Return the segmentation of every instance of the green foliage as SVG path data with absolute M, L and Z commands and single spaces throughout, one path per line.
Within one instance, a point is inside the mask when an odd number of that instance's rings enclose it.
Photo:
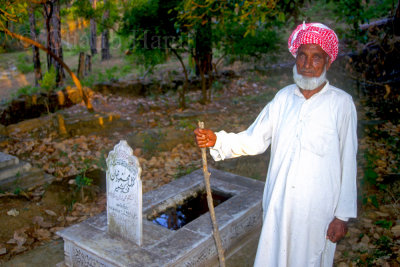
M 7 52 L 22 50 L 24 48 L 21 43 L 17 40 L 12 38 L 4 33 L 5 29 L 11 30 L 16 33 L 26 36 L 26 33 L 29 32 L 29 21 L 27 20 L 28 14 L 28 0 L 2 0 L 0 3 L 0 46 Z M 10 27 L 12 23 L 13 27 Z
M 54 66 L 52 66 L 49 71 L 44 74 L 42 79 L 43 80 L 39 81 L 40 86 L 48 92 L 52 90 L 56 87 L 56 72 Z
M 82 84 L 85 86 L 91 87 L 94 83 L 98 82 L 113 81 L 119 80 L 119 79 L 124 77 L 130 73 L 132 72 L 132 66 L 133 65 L 129 64 L 121 67 L 119 66 L 114 66 L 110 68 L 105 69 L 105 72 L 99 71 L 96 78 L 94 74 L 86 77 L 82 80 Z
M 174 179 L 177 179 L 181 177 L 189 174 L 194 171 L 198 169 L 200 167 L 196 164 L 189 164 L 185 166 L 180 165 L 178 166 L 177 171 L 174 176 Z
M 25 95 L 32 95 L 40 91 L 40 88 L 29 85 L 22 87 L 18 89 L 16 97 L 18 96 Z
M 364 175 L 364 183 L 367 183 L 371 185 L 376 185 L 377 183 L 378 174 L 375 171 L 375 167 L 376 167 L 375 162 L 378 158 L 377 155 L 370 153 L 365 153 L 365 155 L 364 155 L 366 163 Z
M 224 86 L 223 83 L 222 83 L 218 81 L 214 81 L 212 85 L 212 89 L 215 91 L 217 91 L 217 92 L 222 90 Z
M 13 194 L 18 196 L 22 191 L 20 187 L 16 187 L 14 190 Z
M 106 81 L 106 77 L 102 71 L 99 71 L 99 73 L 97 73 L 97 77 L 96 82 L 101 82 L 99 83 L 104 82 Z
M 160 144 L 162 143 L 164 138 L 165 138 L 165 134 L 160 131 L 156 132 L 151 132 L 147 134 L 143 137 L 143 150 L 144 154 L 151 156 L 155 154 L 156 153 L 158 149 Z
M 89 0 L 76 0 L 78 1 L 74 1 L 72 7 L 70 11 L 74 16 L 75 17 L 81 17 L 86 19 L 97 18 L 95 19 L 100 19 L 102 15 L 101 10 L 99 9 L 94 10 Z
M 119 69 L 118 70 L 118 66 L 114 66 L 105 70 L 105 74 L 108 81 L 117 80 L 118 80 L 118 77 L 116 73 L 117 73 Z
M 190 131 L 191 132 L 197 128 L 196 124 L 190 119 L 180 119 L 176 127 L 177 129 L 186 130 Z
M 390 229 L 392 227 L 393 223 L 394 222 L 390 221 L 383 219 L 384 220 L 379 220 L 374 223 L 374 224 L 386 229 Z
M 243 59 L 244 56 L 256 57 L 260 57 L 261 55 L 277 49 L 278 37 L 276 30 L 268 27 L 266 25 L 258 26 L 257 27 L 254 33 L 255 34 L 247 35 L 246 36 L 247 26 L 239 24 L 233 23 L 227 23 L 225 29 L 222 33 L 218 32 L 214 33 L 215 42 L 218 48 L 223 50 L 224 54 L 228 54 L 232 57 L 233 56 L 238 56 Z
M 156 65 L 158 65 L 164 63 L 167 57 L 165 53 L 162 49 L 144 49 L 139 47 L 135 47 L 133 50 L 133 54 L 129 57 L 129 61 L 131 61 L 133 65 L 134 64 L 140 64 L 139 68 L 139 72 L 141 71 L 143 75 L 145 72 L 152 73 Z
M 366 22 L 367 20 L 366 12 L 361 0 L 340 0 L 336 2 L 336 7 L 335 11 L 340 21 L 345 21 L 347 25 L 351 25 L 351 31 L 346 33 L 346 35 L 355 38 L 360 41 L 366 41 L 366 36 L 361 36 L 361 30 L 359 29 L 359 25 Z
M 89 45 L 82 45 L 78 44 L 78 45 L 71 46 L 66 52 L 68 52 L 68 55 L 72 56 L 76 56 L 80 54 L 81 52 L 85 52 L 89 51 L 90 48 Z M 88 39 L 89 37 L 82 36 L 81 39 L 86 38 Z
M 17 22 L 21 22 L 24 17 L 26 16 L 28 8 L 28 4 L 26 0 L 9 0 L 7 1 L 0 1 L 0 33 L 1 31 L 1 27 L 6 27 L 6 26 L 10 21 Z
M 130 38 L 131 42 L 128 47 L 132 52 L 132 56 L 129 57 L 130 62 L 142 64 L 146 70 L 150 69 L 156 65 L 163 63 L 166 59 L 166 52 L 173 43 L 177 41 L 178 36 L 174 26 L 176 19 L 176 13 L 173 9 L 177 6 L 180 1 L 154 0 L 148 1 L 132 1 L 123 16 L 120 31 L 121 35 L 126 38 Z
M 91 88 L 96 82 L 100 82 L 99 79 L 98 81 L 94 75 L 90 75 L 86 77 L 84 77 L 84 78 L 80 80 L 82 85 L 83 86 Z
M 378 258 L 383 257 L 389 258 L 394 254 L 392 249 L 394 244 L 392 239 L 390 237 L 383 235 L 375 242 L 376 249 L 373 253 L 372 257 L 370 258 L 374 259 Z
M 364 177 L 365 181 L 369 183 L 370 184 L 375 185 L 377 183 L 376 179 L 378 178 L 378 174 L 370 167 L 367 167 L 366 171 L 365 169 Z
M 98 28 L 98 32 L 102 32 L 106 29 L 112 29 L 115 24 L 120 22 L 121 18 L 120 14 L 124 12 L 126 10 L 126 6 L 128 5 L 130 1 L 106 0 L 108 1 L 104 5 L 104 1 L 99 2 L 99 0 L 97 3 L 96 12 L 101 13 L 101 20 L 96 20 L 100 23 L 97 24 Z M 104 19 L 103 15 L 106 10 L 109 14 L 108 19 Z
M 279 42 L 278 27 L 282 27 L 291 17 L 297 17 L 299 12 L 299 7 L 303 6 L 304 0 L 293 0 L 277 1 L 273 0 L 263 1 L 223 1 L 210 0 L 194 1 L 186 0 L 179 8 L 178 22 L 175 26 L 178 32 L 180 32 L 184 35 L 185 43 L 189 50 L 205 43 L 202 36 L 198 41 L 198 36 L 193 36 L 194 31 L 197 33 L 196 29 L 203 28 L 208 24 L 211 28 L 211 33 L 204 35 L 212 40 L 212 47 L 217 49 L 225 55 L 229 55 L 231 60 L 238 58 L 242 60 L 249 56 L 258 58 L 264 54 L 276 50 Z
M 99 158 L 95 161 L 95 165 L 101 170 L 106 171 L 107 167 L 106 158 L 106 152 L 103 150 L 102 150 Z
M 364 174 L 364 178 L 362 181 L 363 186 L 367 188 L 371 186 L 376 186 L 378 185 L 377 178 L 379 177 L 375 170 L 376 165 L 375 164 L 377 157 L 375 154 L 370 153 L 366 153 L 364 156 L 366 162 Z M 379 208 L 379 203 L 376 195 L 374 194 L 369 194 L 369 192 L 366 192 L 363 196 L 363 203 L 364 205 L 368 203 L 372 204 L 374 207 Z
M 176 0 L 171 1 L 169 0 L 151 0 L 147 1 L 132 1 L 124 14 L 120 31 L 123 36 L 133 36 L 133 41 L 136 41 L 135 45 L 145 48 L 152 49 L 151 42 L 157 41 L 157 37 L 173 37 L 177 36 L 174 25 L 175 24 L 177 12 L 173 10 L 179 5 L 180 1 Z M 160 44 L 165 48 L 164 44 Z
M 78 175 L 77 175 L 75 179 L 75 183 L 78 187 L 80 189 L 85 186 L 89 186 L 92 185 L 93 179 L 89 178 L 84 174 L 86 173 L 82 173 Z
M 368 196 L 367 201 L 368 199 L 368 202 L 372 204 L 375 208 L 379 208 L 379 203 L 375 194 Z
M 132 64 L 128 64 L 123 66 L 120 68 L 120 73 L 121 77 L 123 77 L 131 73 L 132 73 L 133 69 L 133 68 Z
M 104 4 L 104 1 L 97 1 L 96 9 L 93 9 L 92 4 L 91 6 L 90 0 L 78 0 L 73 2 L 72 6 L 69 11 L 75 18 L 80 17 L 88 20 L 93 18 L 97 23 L 97 29 L 99 33 L 107 29 L 113 28 L 111 27 L 120 20 L 119 13 L 120 3 L 116 0 L 107 0 L 106 4 Z M 106 20 L 104 20 L 103 15 L 105 11 L 109 11 L 109 18 Z M 121 7 L 125 10 L 123 6 Z
M 365 43 L 368 41 L 367 32 L 362 32 L 359 27 L 362 23 L 369 23 L 370 20 L 374 18 L 386 17 L 393 14 L 392 6 L 394 1 L 390 0 L 378 0 L 374 1 L 352 0 L 341 0 L 337 1 L 332 1 L 335 3 L 335 7 L 334 11 L 337 17 L 337 21 L 339 22 L 345 21 L 346 24 L 350 26 L 350 31 L 347 29 L 337 31 L 341 37 L 345 37 L 353 39 Z
M 83 201 L 84 197 L 84 188 L 85 188 L 92 185 L 93 181 L 93 179 L 89 178 L 86 174 L 89 169 L 93 163 L 93 160 L 89 159 L 84 159 L 83 162 L 84 167 L 81 169 L 80 174 L 75 177 L 75 179 L 76 191 L 80 191 L 81 193 L 81 198 Z
M 19 54 L 17 58 L 16 66 L 19 71 L 24 74 L 31 72 L 33 72 L 34 68 L 32 61 L 31 57 L 30 59 L 26 54 Z
M 263 1 L 259 0 L 253 1 L 242 1 L 210 0 L 195 1 L 187 0 L 183 2 L 179 16 L 183 24 L 180 24 L 189 30 L 212 22 L 209 18 L 213 18 L 212 21 L 216 28 L 223 30 L 224 26 L 233 21 L 235 24 L 246 25 L 245 37 L 249 34 L 254 35 L 258 25 L 263 24 L 273 16 L 277 16 L 282 18 L 283 14 L 279 15 L 279 13 L 276 9 L 278 1 L 274 0 Z

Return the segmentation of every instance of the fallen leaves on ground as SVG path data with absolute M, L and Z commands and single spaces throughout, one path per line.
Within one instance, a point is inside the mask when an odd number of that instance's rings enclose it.
M 0 147 L 3 152 L 14 155 L 22 159 L 27 160 L 36 166 L 42 168 L 48 173 L 55 175 L 57 177 L 66 177 L 76 175 L 83 169 L 88 167 L 93 168 L 98 168 L 97 164 L 102 151 L 107 151 L 112 147 L 113 143 L 109 138 L 95 135 L 89 136 L 78 136 L 62 140 L 50 137 L 43 139 L 21 139 L 23 137 L 11 139 L 7 142 L 1 142 Z
M 15 255 L 35 247 L 51 240 L 61 238 L 55 233 L 77 222 L 80 222 L 85 220 L 104 211 L 106 206 L 106 199 L 105 194 L 101 194 L 95 201 L 84 203 L 76 202 L 72 207 L 71 211 L 64 210 L 63 214 L 60 216 L 54 211 L 46 209 L 42 212 L 48 217 L 40 216 L 34 216 L 32 219 L 32 224 L 15 231 L 12 238 L 8 240 L 5 244 L 0 243 L 0 255 L 4 255 L 8 254 L 10 256 Z
M 205 114 L 210 110 L 217 110 L 219 114 L 213 114 L 206 123 L 219 127 L 226 127 L 230 132 L 244 131 L 278 89 L 268 88 L 260 82 L 251 82 L 240 78 L 233 81 L 219 92 L 220 96 L 207 105 L 192 102 L 184 112 L 177 109 L 174 98 L 168 96 L 151 99 L 147 98 L 129 98 L 113 95 L 94 95 L 94 107 L 104 112 L 114 112 L 124 119 L 133 123 L 135 131 L 140 131 L 155 127 L 170 127 L 185 128 L 195 120 L 190 114 Z M 395 194 L 391 197 L 390 192 L 373 188 L 375 194 L 384 195 L 393 202 L 376 207 L 369 203 L 361 205 L 359 217 L 349 222 L 349 232 L 345 238 L 337 244 L 335 262 L 337 266 L 357 266 L 361 265 L 384 266 L 399 266 L 400 228 L 400 197 Z M 4 152 L 15 155 L 32 163 L 59 178 L 68 177 L 78 174 L 84 168 L 99 168 L 95 165 L 101 157 L 106 155 L 118 141 L 132 131 L 116 132 L 104 136 L 93 134 L 86 136 L 82 135 L 62 138 L 50 129 L 48 133 L 43 133 L 43 138 L 35 138 L 27 134 L 16 134 L 10 139 L 0 142 L 0 149 Z M 75 202 L 72 206 L 62 212 L 57 212 L 47 209 L 33 218 L 32 225 L 15 232 L 13 238 L 0 245 L 0 255 L 20 253 L 49 240 L 59 238 L 55 233 L 71 225 L 84 220 L 105 210 L 107 197 L 101 193 L 95 200 Z M 134 147 L 134 154 L 138 157 L 142 170 L 143 191 L 148 192 L 201 167 L 201 155 L 199 150 L 193 143 L 181 143 L 169 151 L 160 151 L 156 148 L 152 154 L 145 153 L 142 148 Z M 398 153 L 394 150 L 399 142 L 400 126 L 390 122 L 386 122 L 369 128 L 367 134 L 359 138 L 359 167 L 358 174 L 360 186 L 365 173 L 366 159 L 362 156 L 367 152 L 375 155 L 373 170 L 377 173 L 378 182 L 389 174 L 399 173 Z M 33 201 L 39 201 L 45 192 L 43 186 L 24 192 Z M 363 110 L 361 104 L 357 102 L 357 108 L 360 119 L 366 120 L 367 109 Z M 84 108 L 77 105 L 70 109 L 71 113 L 81 114 Z M 200 96 L 200 92 L 188 92 L 188 97 L 195 98 Z M 0 197 L 16 197 L 11 193 L 1 193 Z M 172 113 L 180 115 L 189 115 L 180 119 L 172 117 Z M 74 178 L 69 186 L 76 186 Z M 373 135 L 378 132 L 384 135 Z

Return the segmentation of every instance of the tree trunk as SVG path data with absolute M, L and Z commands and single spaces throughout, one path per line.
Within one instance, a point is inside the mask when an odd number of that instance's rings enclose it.
M 50 39 L 51 43 L 50 50 L 59 58 L 63 61 L 63 55 L 61 33 L 61 29 L 60 6 L 60 0 L 53 0 L 53 13 L 51 17 L 51 30 Z M 62 86 L 64 82 L 65 76 L 64 71 L 62 65 L 53 58 L 52 59 L 52 65 L 54 65 L 56 72 L 56 83 L 58 87 Z
M 107 60 L 111 58 L 109 46 L 109 30 L 106 25 L 104 31 L 102 32 L 101 45 L 102 60 Z M 109 11 L 106 6 L 106 9 L 103 14 L 103 23 L 107 25 L 107 21 L 109 17 Z M 107 0 L 104 0 L 104 6 L 108 5 L 107 4 Z
M 181 91 L 177 92 L 179 93 L 179 106 L 183 109 L 187 108 L 186 107 L 185 96 L 187 89 L 189 83 L 188 72 L 182 58 L 177 51 L 169 46 L 169 49 L 173 52 L 180 62 L 184 72 L 185 80 L 184 84 Z
M 196 29 L 195 44 L 196 42 L 195 53 L 194 57 L 196 64 L 196 74 L 201 76 L 202 82 L 202 92 L 203 98 L 202 102 L 205 103 L 208 101 L 207 93 L 207 89 L 210 89 L 207 80 L 209 75 L 212 70 L 212 37 L 211 20 L 207 17 L 207 22 L 203 25 L 198 26 Z
M 50 1 L 49 1 L 44 4 L 43 5 L 44 11 L 43 13 L 45 18 L 46 32 L 46 46 L 48 50 L 52 50 L 50 49 L 51 43 L 51 32 L 50 21 L 52 16 L 53 10 L 53 3 Z M 52 64 L 51 57 L 48 53 L 47 56 L 47 70 L 49 71 L 50 69 Z
M 201 64 L 197 66 L 196 74 L 199 75 L 201 69 L 206 75 L 212 68 L 212 35 L 211 22 L 209 19 L 206 24 L 198 27 L 196 29 L 195 44 L 196 42 L 195 53 L 195 60 Z
M 398 5 L 395 13 L 394 20 L 394 34 L 398 36 L 400 35 L 400 0 L 398 1 Z
M 86 55 L 85 65 L 85 69 L 84 76 L 90 75 L 88 74 L 91 73 L 92 68 L 91 59 L 91 55 Z
M 37 46 L 32 45 L 33 59 L 34 70 L 35 78 L 35 87 L 39 86 L 39 82 L 42 78 L 41 66 L 39 48 L 35 47 Z M 36 25 L 35 15 L 35 11 L 33 7 L 29 7 L 29 13 L 30 31 L 31 39 L 37 42 Z
M 96 54 L 97 54 L 97 41 L 96 43 L 97 37 L 97 26 L 94 18 L 91 18 L 90 21 L 90 44 L 91 54 L 92 56 Z M 92 8 L 95 9 L 96 9 L 96 0 L 91 0 Z
M 78 78 L 81 79 L 84 77 L 85 65 L 85 54 L 84 52 L 80 52 L 79 56 L 79 60 L 77 74 Z

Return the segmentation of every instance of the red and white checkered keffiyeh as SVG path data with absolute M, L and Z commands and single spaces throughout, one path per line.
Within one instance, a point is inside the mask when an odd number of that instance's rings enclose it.
M 293 56 L 296 57 L 298 48 L 303 44 L 318 44 L 329 56 L 332 62 L 335 60 L 338 54 L 338 38 L 334 31 L 329 28 L 323 24 L 319 23 L 306 23 L 302 22 L 304 23 L 300 25 L 293 31 L 288 41 L 288 47 Z

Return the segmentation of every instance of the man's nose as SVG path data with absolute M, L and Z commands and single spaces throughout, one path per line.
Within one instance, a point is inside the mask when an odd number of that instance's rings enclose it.
M 304 65 L 302 66 L 306 69 L 310 69 L 312 65 L 312 62 L 310 57 L 307 57 L 304 61 Z

